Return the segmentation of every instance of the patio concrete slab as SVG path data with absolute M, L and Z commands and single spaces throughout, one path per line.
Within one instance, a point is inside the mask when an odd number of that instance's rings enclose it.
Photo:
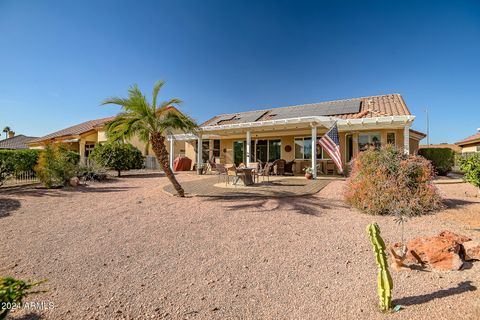
M 342 179 L 334 177 L 321 177 L 314 180 L 308 180 L 303 177 L 279 177 L 275 176 L 271 177 L 269 181 L 266 180 L 251 186 L 236 186 L 229 184 L 226 185 L 224 181 L 220 180 L 216 177 L 207 176 L 193 181 L 188 181 L 181 183 L 187 195 L 203 197 L 276 197 L 299 196 L 311 195 L 319 192 L 333 180 Z M 162 189 L 170 194 L 175 195 L 176 193 L 172 185 L 167 185 Z

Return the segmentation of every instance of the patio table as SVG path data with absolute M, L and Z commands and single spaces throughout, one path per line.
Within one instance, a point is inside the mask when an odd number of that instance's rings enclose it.
M 237 168 L 237 172 L 241 173 L 239 176 L 239 181 L 242 181 L 244 186 L 252 185 L 254 184 L 252 172 L 256 169 L 252 168 L 249 168 L 243 167 L 245 168 Z

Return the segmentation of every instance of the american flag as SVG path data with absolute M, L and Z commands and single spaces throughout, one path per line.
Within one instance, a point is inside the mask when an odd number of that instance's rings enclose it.
M 328 131 L 318 142 L 329 155 L 334 162 L 338 169 L 339 173 L 343 172 L 341 157 L 340 150 L 339 137 L 338 130 L 336 122 Z

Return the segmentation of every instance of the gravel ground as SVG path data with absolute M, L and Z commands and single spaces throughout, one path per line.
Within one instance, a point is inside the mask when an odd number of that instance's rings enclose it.
M 31 297 L 26 301 L 53 302 L 55 308 L 25 315 L 33 310 L 17 310 L 11 315 L 15 319 L 316 319 L 480 319 L 480 262 L 468 265 L 466 270 L 455 272 L 406 271 L 394 274 L 394 299 L 406 308 L 397 314 L 385 315 L 377 310 L 376 267 L 373 254 L 365 232 L 366 225 L 374 220 L 378 222 L 387 241 L 399 241 L 400 234 L 392 218 L 367 216 L 345 206 L 340 199 L 344 181 L 333 181 L 316 196 L 272 199 L 213 199 L 196 197 L 181 199 L 167 195 L 162 190 L 168 179 L 158 176 L 131 176 L 74 189 L 58 190 L 25 189 L 0 193 L 0 274 L 33 280 L 49 279 L 41 288 L 48 289 L 48 293 Z M 467 194 L 476 191 L 463 184 L 438 186 L 448 199 L 450 208 L 438 214 L 412 219 L 406 225 L 406 238 L 423 235 L 433 235 L 447 228 L 480 239 L 479 214 L 480 199 Z M 181 174 L 180 181 L 199 179 L 195 176 Z M 461 217 L 465 211 L 469 215 L 468 224 Z

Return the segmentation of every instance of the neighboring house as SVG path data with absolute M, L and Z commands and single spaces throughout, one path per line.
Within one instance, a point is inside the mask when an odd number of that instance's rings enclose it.
M 19 134 L 21 135 L 10 135 L 10 137 L 6 139 L 2 140 L 0 140 L 0 149 L 7 149 L 12 150 L 23 149 L 27 149 L 29 148 L 27 144 L 32 141 L 38 138 L 36 137 L 31 137 L 23 135 Z
M 199 136 L 185 135 L 174 135 L 176 140 L 186 140 L 185 149 L 186 156 L 193 159 L 198 163 L 214 158 L 221 163 L 244 163 L 282 159 L 289 161 L 295 160 L 295 172 L 299 174 L 304 167 L 314 165 L 321 169 L 322 164 L 329 161 L 328 155 L 315 143 L 336 120 L 340 137 L 340 146 L 342 161 L 345 165 L 362 150 L 370 146 L 378 146 L 392 144 L 401 148 L 406 153 L 414 154 L 418 151 L 419 143 L 426 135 L 420 132 L 410 129 L 415 118 L 410 112 L 400 93 L 383 95 L 285 107 L 258 110 L 217 115 L 200 125 Z
M 455 143 L 457 145 L 461 148 L 461 152 L 463 153 L 480 152 L 480 128 L 477 129 L 477 134 L 475 134 Z
M 34 149 L 43 149 L 47 143 L 60 143 L 67 147 L 68 149 L 79 153 L 82 159 L 87 157 L 97 143 L 106 142 L 107 140 L 105 129 L 105 124 L 116 117 L 108 117 L 99 119 L 91 120 L 63 129 L 33 140 L 28 143 L 29 148 Z M 146 145 L 137 138 L 134 138 L 127 141 L 137 147 L 145 155 L 153 155 L 153 151 L 150 147 L 147 151 Z M 176 150 L 181 150 L 180 142 L 176 143 L 175 142 Z
M 419 149 L 438 148 L 446 148 L 450 149 L 456 153 L 460 153 L 462 150 L 463 149 L 459 146 L 455 144 L 442 143 L 440 144 L 421 145 L 420 144 Z

